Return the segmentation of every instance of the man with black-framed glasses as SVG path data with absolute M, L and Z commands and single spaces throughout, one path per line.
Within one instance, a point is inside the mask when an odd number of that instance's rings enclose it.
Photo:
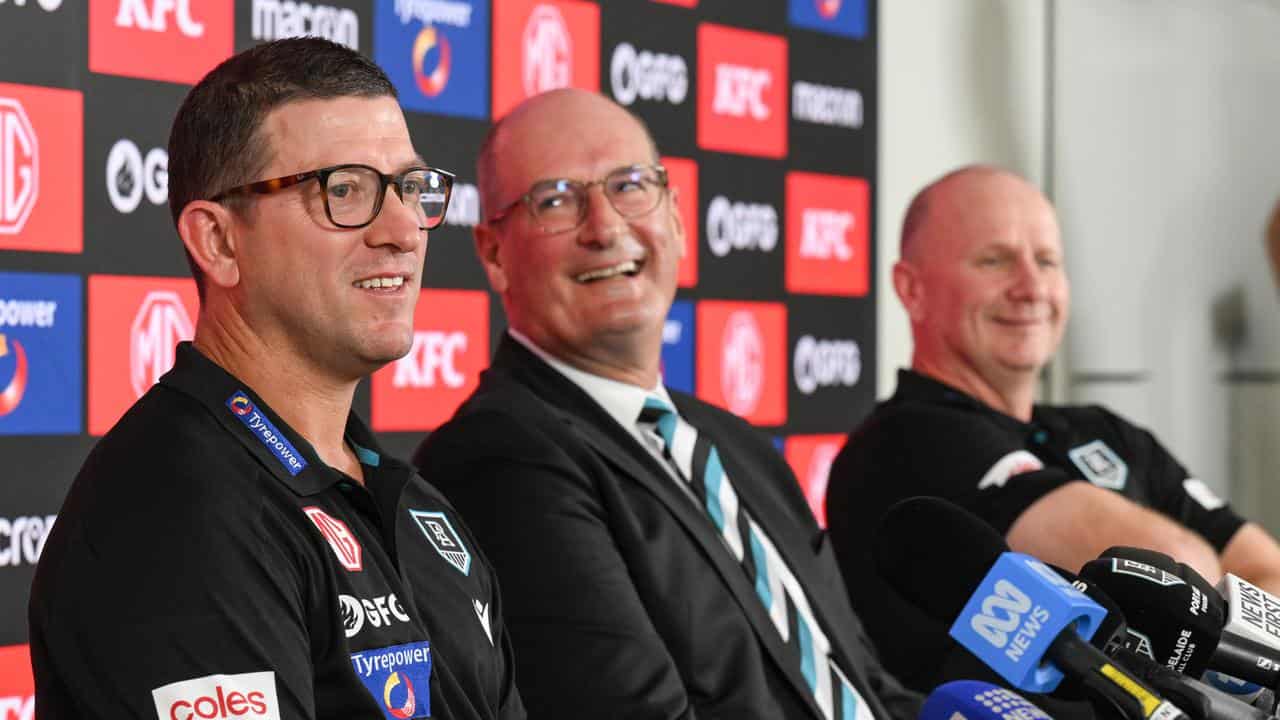
M 684 237 L 676 202 L 648 132 L 636 117 L 598 94 L 563 89 L 528 99 L 494 127 L 482 147 L 477 174 L 486 218 L 475 230 L 477 254 L 509 318 L 509 329 L 479 387 L 451 421 L 431 435 L 414 457 L 425 477 L 443 489 L 463 514 L 502 576 L 508 626 L 516 651 L 517 681 L 532 718 L 679 718 L 846 720 L 916 718 L 920 701 L 880 668 L 848 603 L 835 561 L 787 465 L 764 437 L 740 419 L 662 385 L 659 368 L 663 324 L 674 296 Z
M 452 506 L 408 465 L 382 452 L 366 424 L 350 410 L 358 380 L 410 350 L 428 233 L 444 220 L 454 176 L 429 166 L 414 148 L 391 83 L 374 63 L 341 45 L 309 37 L 260 45 L 223 62 L 191 90 L 176 116 L 169 144 L 170 206 L 201 296 L 195 341 L 179 345 L 175 366 L 101 440 L 78 475 L 42 554 L 29 606 L 37 714 L 43 718 L 398 718 L 522 720 L 494 571 Z

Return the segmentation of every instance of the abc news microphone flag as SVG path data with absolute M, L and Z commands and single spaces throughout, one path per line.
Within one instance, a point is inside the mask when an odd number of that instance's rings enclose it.
M 563 85 L 597 90 L 636 112 L 652 129 L 680 200 L 689 249 L 664 335 L 664 381 L 739 414 L 773 435 L 821 514 L 827 470 L 846 433 L 870 410 L 875 394 L 873 208 L 876 171 L 876 0 L 350 0 L 0 0 L 0 718 L 31 714 L 25 610 L 34 564 L 71 480 L 96 440 L 172 365 L 174 344 L 192 336 L 199 303 L 167 207 L 167 135 L 174 111 L 192 83 L 235 51 L 285 36 L 315 34 L 353 47 L 380 63 L 396 85 L 415 141 L 431 163 L 459 174 L 446 225 L 433 233 L 412 352 L 363 383 L 355 404 L 392 451 L 407 455 L 424 433 L 441 424 L 474 386 L 506 321 L 474 257 L 469 233 L 481 215 L 473 162 L 487 126 L 526 96 Z

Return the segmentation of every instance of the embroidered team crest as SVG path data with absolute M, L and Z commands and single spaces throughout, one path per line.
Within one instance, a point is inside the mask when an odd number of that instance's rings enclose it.
M 465 575 L 469 575 L 471 555 L 450 523 L 447 517 L 442 512 L 414 510 L 410 509 L 410 514 L 434 548 L 444 559 Z
M 1086 479 L 1097 486 L 1118 491 L 1123 490 L 1126 484 L 1128 471 L 1127 464 L 1101 440 L 1096 440 L 1069 450 L 1069 457 Z

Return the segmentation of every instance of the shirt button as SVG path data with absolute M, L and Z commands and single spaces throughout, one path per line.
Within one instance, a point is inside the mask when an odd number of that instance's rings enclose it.
M 1037 430 L 1033 435 L 1033 442 L 1037 444 L 1043 444 L 1048 440 L 1048 435 L 1046 431 L 1042 430 Z
M 351 492 L 354 488 L 354 486 L 348 482 L 344 481 L 340 481 L 338 484 L 338 489 L 343 492 L 347 493 Z

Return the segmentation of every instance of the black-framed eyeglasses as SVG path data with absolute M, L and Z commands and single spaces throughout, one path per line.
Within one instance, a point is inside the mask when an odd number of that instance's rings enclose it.
M 372 223 L 381 211 L 388 186 L 393 187 L 399 199 L 418 214 L 420 227 L 427 230 L 434 229 L 444 221 L 455 177 L 451 172 L 428 167 L 413 167 L 395 175 L 385 174 L 372 167 L 361 164 L 343 164 L 270 179 L 231 188 L 208 199 L 216 203 L 231 195 L 250 194 L 270 194 L 312 179 L 318 179 L 322 190 L 323 205 L 328 219 L 337 227 L 351 229 L 364 227 Z
M 492 224 L 505 219 L 515 207 L 523 203 L 537 226 L 548 234 L 563 232 L 577 228 L 586 220 L 588 209 L 588 190 L 595 185 L 601 185 L 603 193 L 613 208 L 623 217 L 632 218 L 647 214 L 657 207 L 668 186 L 668 175 L 664 166 L 656 165 L 630 166 L 616 169 L 600 179 L 585 182 L 567 179 L 553 179 L 536 182 L 529 191 L 489 217 L 488 222 Z

